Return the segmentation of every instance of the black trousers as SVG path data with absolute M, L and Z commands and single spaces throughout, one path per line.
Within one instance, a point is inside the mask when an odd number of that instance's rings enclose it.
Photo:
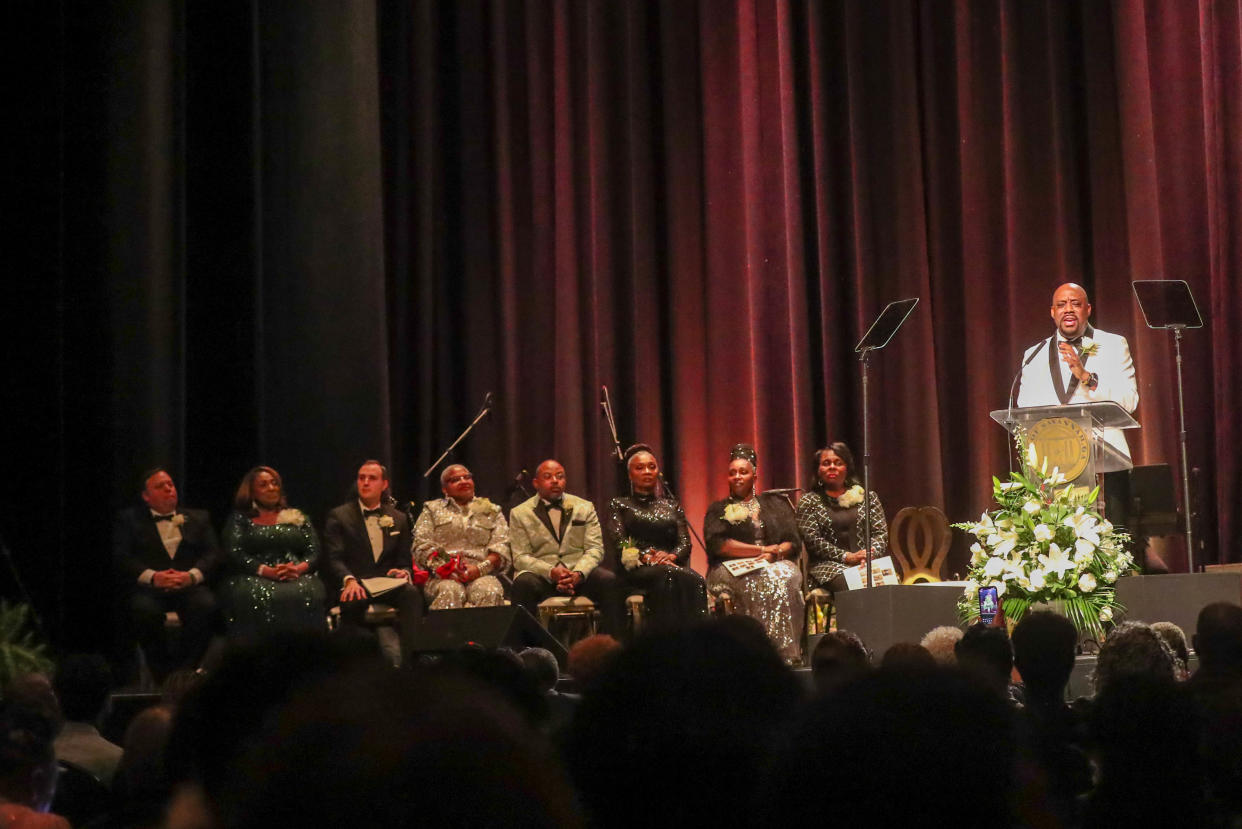
M 371 604 L 387 605 L 398 611 L 395 627 L 401 646 L 403 657 L 408 657 L 412 650 L 413 636 L 425 613 L 425 604 L 421 588 L 412 584 L 406 584 L 399 588 L 374 598 L 341 603 L 340 608 L 342 624 L 351 626 L 356 633 L 365 630 L 364 618 L 367 607 Z
M 195 668 L 206 650 L 216 622 L 217 606 L 213 593 L 206 585 L 200 584 L 177 591 L 165 591 L 139 584 L 128 600 L 130 620 L 135 637 L 143 649 L 153 674 L 159 680 L 177 668 Z M 165 629 L 165 614 L 174 610 L 181 619 L 182 626 L 179 645 L 172 647 Z
M 611 572 L 601 567 L 595 567 L 579 585 L 576 592 L 589 598 L 596 604 L 601 613 L 600 632 L 615 636 L 620 636 L 624 597 L 620 580 Z M 552 596 L 565 595 L 558 592 L 554 583 L 533 573 L 527 572 L 518 576 L 512 584 L 511 595 L 512 601 L 526 609 L 533 617 L 538 618 L 537 605 Z

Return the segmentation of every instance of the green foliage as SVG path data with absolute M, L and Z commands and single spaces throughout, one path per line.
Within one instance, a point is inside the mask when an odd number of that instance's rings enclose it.
M 29 673 L 51 671 L 53 663 L 46 653 L 46 645 L 38 641 L 33 631 L 28 628 L 30 609 L 26 604 L 11 604 L 0 599 L 0 688 L 7 688 L 13 679 Z

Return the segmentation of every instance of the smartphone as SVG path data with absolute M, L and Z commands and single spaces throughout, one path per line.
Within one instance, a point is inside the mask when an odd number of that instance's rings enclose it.
M 993 586 L 988 586 L 979 588 L 978 597 L 980 621 L 986 625 L 991 625 L 999 610 L 999 598 L 997 588 Z

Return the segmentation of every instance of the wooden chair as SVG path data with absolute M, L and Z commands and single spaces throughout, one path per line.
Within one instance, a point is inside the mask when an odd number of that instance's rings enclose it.
M 942 581 L 942 569 L 950 547 L 952 536 L 947 517 L 941 510 L 933 506 L 905 507 L 896 514 L 889 528 L 889 552 L 897 560 L 903 575 L 902 584 L 914 584 L 920 581 L 931 583 Z
M 600 613 L 593 601 L 585 596 L 553 596 L 539 603 L 537 610 L 540 624 L 568 648 L 580 640 L 597 632 Z

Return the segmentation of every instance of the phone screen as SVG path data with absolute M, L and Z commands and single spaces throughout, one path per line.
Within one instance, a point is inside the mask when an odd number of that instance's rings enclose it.
M 980 621 L 988 625 L 992 623 L 999 609 L 999 600 L 997 588 L 993 586 L 979 588 L 978 596 Z

